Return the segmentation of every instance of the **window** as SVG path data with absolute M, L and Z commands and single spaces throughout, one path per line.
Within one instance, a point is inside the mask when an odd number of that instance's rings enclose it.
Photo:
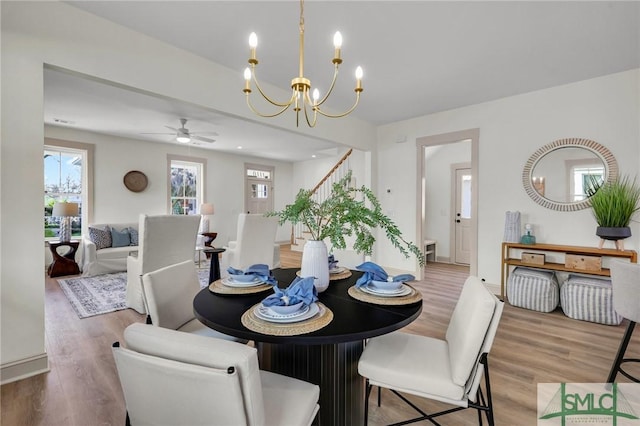
M 77 237 L 81 236 L 83 219 L 87 220 L 87 211 L 86 207 L 87 201 L 87 164 L 88 150 L 54 145 L 45 145 L 43 158 L 44 166 L 44 238 L 58 238 L 61 218 L 52 216 L 53 207 L 56 202 L 73 202 L 79 205 L 79 216 L 71 218 L 72 230 L 72 236 Z
M 199 213 L 200 206 L 203 202 L 204 184 L 203 169 L 204 171 L 205 160 L 180 158 L 169 156 L 170 180 L 169 188 L 170 192 L 169 197 L 170 213 L 177 215 L 190 215 Z

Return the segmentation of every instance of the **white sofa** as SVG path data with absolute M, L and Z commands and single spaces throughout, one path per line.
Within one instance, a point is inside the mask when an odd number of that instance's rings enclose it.
M 119 247 L 112 247 L 97 249 L 95 244 L 88 235 L 83 236 L 81 254 L 82 276 L 92 276 L 110 273 L 123 272 L 127 270 L 127 257 L 132 253 L 137 252 L 138 246 L 134 245 Z M 138 223 L 117 223 L 113 224 L 93 224 L 88 227 L 95 228 L 104 229 L 108 226 L 120 231 L 126 228 L 132 228 L 138 231 Z

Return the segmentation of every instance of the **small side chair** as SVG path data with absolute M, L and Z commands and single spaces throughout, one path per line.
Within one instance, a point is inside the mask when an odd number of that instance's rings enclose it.
M 478 409 L 478 420 L 481 425 L 483 411 L 490 425 L 494 425 L 494 418 L 489 376 L 488 357 L 505 304 L 490 292 L 479 278 L 471 276 L 467 279 L 452 315 L 444 340 L 401 332 L 396 332 L 370 339 L 359 360 L 358 371 L 366 380 L 365 425 L 367 420 L 369 395 L 373 386 L 389 389 L 419 413 L 420 417 L 398 423 L 405 424 L 426 420 L 437 425 L 436 417 L 468 408 Z M 456 407 L 429 415 L 406 398 L 401 392 L 450 404 Z M 481 379 L 484 374 L 485 391 L 481 390 Z
M 200 285 L 194 260 L 188 260 L 147 273 L 142 276 L 143 291 L 147 306 L 148 316 L 148 323 L 161 327 L 188 333 L 220 338 L 246 344 L 248 341 L 218 332 L 206 326 L 195 318 L 193 310 L 193 299 L 200 290 Z
M 629 320 L 629 322 L 607 379 L 607 383 L 614 383 L 618 372 L 637 384 L 640 380 L 624 370 L 622 364 L 632 362 L 640 362 L 640 359 L 634 358 L 624 358 L 626 350 L 631 338 L 636 324 L 640 319 L 640 295 L 639 291 L 640 281 L 640 264 L 625 262 L 618 260 L 613 260 L 610 265 L 613 303 L 614 308 L 617 314 Z

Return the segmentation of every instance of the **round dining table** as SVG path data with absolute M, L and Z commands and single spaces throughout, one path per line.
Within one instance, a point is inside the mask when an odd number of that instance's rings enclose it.
M 255 342 L 261 369 L 300 379 L 319 385 L 320 389 L 320 410 L 314 424 L 325 425 L 356 425 L 364 423 L 365 381 L 358 373 L 357 367 L 366 339 L 395 331 L 409 324 L 419 316 L 422 310 L 422 300 L 406 305 L 380 305 L 357 300 L 348 294 L 348 290 L 363 273 L 358 271 L 351 271 L 351 277 L 331 281 L 328 289 L 318 295 L 319 301 L 334 314 L 330 323 L 318 330 L 302 334 L 286 336 L 265 334 L 251 330 L 243 325 L 241 318 L 245 312 L 273 293 L 272 288 L 260 293 L 236 295 L 217 294 L 204 287 L 196 296 L 193 303 L 195 316 L 204 324 L 213 329 L 226 334 Z M 271 271 L 280 288 L 286 288 L 295 279 L 297 269 L 278 269 Z

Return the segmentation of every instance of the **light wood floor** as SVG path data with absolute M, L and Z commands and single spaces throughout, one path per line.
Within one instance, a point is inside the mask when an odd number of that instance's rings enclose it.
M 111 352 L 111 343 L 122 338 L 122 332 L 129 323 L 144 321 L 144 317 L 130 309 L 80 320 L 71 308 L 55 279 L 46 278 L 46 342 L 51 372 L 2 386 L 0 423 L 4 426 L 33 425 L 63 425 L 68 426 L 123 425 L 125 416 L 124 402 Z M 516 308 L 507 303 L 489 360 L 497 425 L 536 425 L 536 383 L 557 382 L 604 382 L 627 322 L 619 326 L 608 326 L 569 319 L 559 310 L 548 314 Z M 469 268 L 429 262 L 425 271 L 425 278 L 415 285 L 423 292 L 424 306 L 421 316 L 404 330 L 409 332 L 442 338 Z M 414 414 L 389 393 L 383 393 L 383 405 L 379 409 L 372 400 L 369 424 L 375 426 L 409 418 Z M 476 423 L 476 414 L 471 409 L 442 418 L 443 425 L 467 425 Z M 300 253 L 282 250 L 283 266 L 299 267 Z M 629 353 L 640 356 L 640 335 L 631 342 Z M 434 403 L 411 398 L 430 411 L 438 406 Z

